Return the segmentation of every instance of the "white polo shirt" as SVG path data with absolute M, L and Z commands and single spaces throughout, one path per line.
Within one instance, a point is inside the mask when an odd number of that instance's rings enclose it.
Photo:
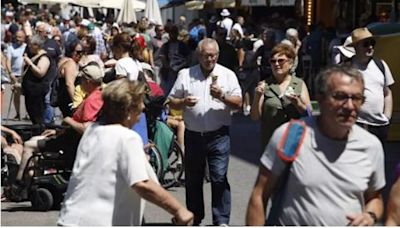
M 198 103 L 192 107 L 186 107 L 182 110 L 186 128 L 191 131 L 202 132 L 214 131 L 223 126 L 229 126 L 231 123 L 231 109 L 220 100 L 211 96 L 210 89 L 212 81 L 211 77 L 205 78 L 201 70 L 200 65 L 196 65 L 179 71 L 177 79 L 169 95 L 170 97 L 177 98 L 183 98 L 190 95 L 194 96 L 198 98 Z M 241 89 L 236 76 L 235 73 L 222 65 L 217 64 L 210 75 L 218 75 L 217 84 L 227 96 L 237 96 L 241 97 Z

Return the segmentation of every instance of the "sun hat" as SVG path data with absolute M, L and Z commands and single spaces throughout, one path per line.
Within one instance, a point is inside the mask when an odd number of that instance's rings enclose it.
M 230 13 L 227 9 L 223 9 L 221 13 L 219 14 L 224 17 L 230 16 Z
M 78 77 L 84 77 L 90 80 L 97 82 L 101 82 L 104 75 L 104 73 L 98 64 L 90 64 L 85 66 L 81 69 L 81 70 L 78 75 Z
M 338 47 L 339 50 L 345 57 L 350 58 L 354 56 L 355 54 L 355 49 L 351 46 L 352 42 L 352 37 L 350 36 L 348 36 L 345 41 L 343 45 L 339 46 Z
M 371 32 L 366 28 L 365 27 L 363 28 L 358 28 L 352 31 L 351 35 L 352 41 L 352 45 L 353 45 L 359 42 L 368 38 L 373 38 L 373 36 Z
M 83 19 L 80 24 L 81 25 L 87 27 L 88 27 L 89 23 L 90 24 L 92 23 L 87 19 Z

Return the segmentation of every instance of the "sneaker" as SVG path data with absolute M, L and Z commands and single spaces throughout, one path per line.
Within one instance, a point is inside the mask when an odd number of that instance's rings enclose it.
M 249 105 L 248 105 L 244 107 L 243 113 L 246 117 L 247 116 L 249 115 L 251 110 L 251 106 Z
M 224 223 L 223 224 L 219 224 L 220 227 L 228 227 L 229 225 Z
M 16 120 L 17 121 L 21 120 L 20 115 L 18 114 L 11 120 Z

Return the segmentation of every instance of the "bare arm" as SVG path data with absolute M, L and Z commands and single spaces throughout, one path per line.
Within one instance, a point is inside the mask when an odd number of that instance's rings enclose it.
M 133 185 L 132 188 L 135 191 L 142 197 L 147 200 L 155 204 L 165 210 L 169 213 L 174 216 L 178 225 L 192 225 L 193 221 L 193 214 L 180 204 L 172 195 L 159 185 L 154 182 L 155 181 L 149 180 L 139 182 Z
M 26 54 L 24 56 L 24 60 L 27 65 L 31 67 L 33 73 L 36 77 L 41 78 L 45 76 L 50 66 L 50 61 L 47 56 L 44 56 L 40 57 L 40 59 L 37 65 L 34 64 L 31 59 L 28 58 Z
M 394 185 L 392 187 L 389 198 L 387 209 L 387 217 L 385 222 L 385 226 L 399 226 L 400 224 L 400 178 L 398 178 Z
M 65 123 L 70 126 L 76 131 L 81 134 L 83 134 L 85 130 L 91 122 L 89 122 L 81 123 L 74 120 L 73 118 L 69 117 L 65 117 L 63 121 Z
M 392 116 L 393 107 L 393 103 L 392 92 L 390 88 L 391 87 L 385 87 L 384 92 L 384 115 L 390 120 Z
M 262 114 L 262 108 L 264 100 L 264 95 L 263 97 L 265 86 L 265 81 L 260 81 L 257 86 L 255 92 L 255 94 L 251 109 L 250 116 L 253 120 L 259 120 Z
M 371 226 L 375 224 L 374 218 L 367 212 L 372 212 L 376 215 L 377 219 L 378 220 L 382 218 L 383 212 L 383 200 L 381 195 L 381 191 L 375 191 L 373 192 L 366 192 L 365 195 L 365 200 L 366 202 L 365 209 L 362 214 L 350 215 L 346 216 L 349 220 L 349 225 L 354 226 Z
M 242 105 L 242 98 L 239 96 L 235 96 L 229 95 L 223 92 L 223 90 L 216 84 L 211 84 L 210 91 L 212 96 L 216 99 L 218 99 L 231 108 L 236 109 L 240 109 Z
M 244 48 L 239 48 L 237 54 L 238 52 L 239 67 L 243 67 L 243 65 L 245 57 L 245 53 L 243 49 Z
M 72 60 L 67 60 L 70 62 L 66 63 L 66 64 L 63 70 L 64 71 L 63 75 L 64 74 L 66 85 L 67 90 L 71 100 L 73 100 L 75 89 L 75 82 L 78 72 L 77 68 Z
M 303 82 L 302 86 L 302 90 L 300 96 L 292 95 L 287 95 L 287 96 L 291 101 L 292 103 L 296 108 L 299 113 L 304 113 L 307 109 L 307 107 L 310 107 L 310 99 L 309 95 L 308 90 L 305 83 Z
M 277 182 L 277 178 L 272 175 L 268 169 L 261 165 L 259 169 L 259 173 L 248 204 L 246 216 L 246 226 L 264 226 L 266 218 L 265 217 L 267 203 Z
M 1 127 L 1 131 L 11 135 L 13 139 L 14 142 L 18 144 L 22 144 L 23 142 L 23 141 L 20 135 L 13 130 L 8 128 L 4 126 L 0 126 Z

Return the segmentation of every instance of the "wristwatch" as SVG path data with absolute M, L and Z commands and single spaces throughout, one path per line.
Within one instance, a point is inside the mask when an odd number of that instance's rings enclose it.
M 374 222 L 374 224 L 376 224 L 378 219 L 377 220 L 377 216 L 376 213 L 375 213 L 371 211 L 367 211 L 366 213 L 368 213 L 370 215 Z

